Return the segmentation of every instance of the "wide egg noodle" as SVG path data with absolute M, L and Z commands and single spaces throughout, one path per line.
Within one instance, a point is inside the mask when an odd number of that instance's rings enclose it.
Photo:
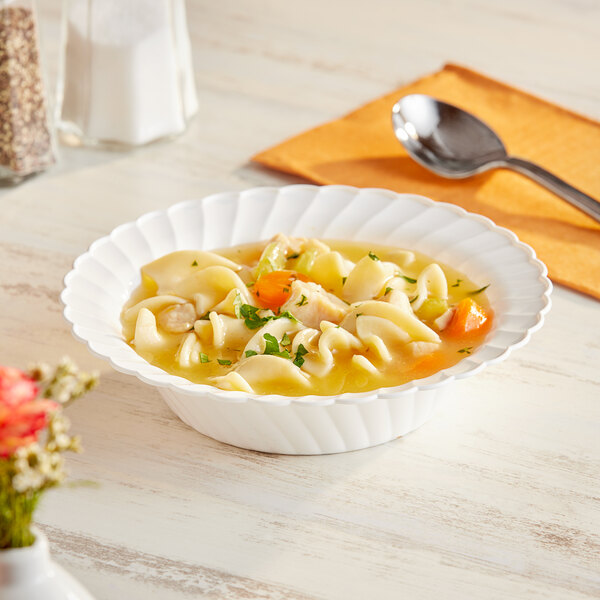
M 221 315 L 216 312 L 212 311 L 209 314 L 209 321 L 212 326 L 213 336 L 212 343 L 214 347 L 219 349 L 226 348 L 230 349 L 237 348 L 247 343 L 248 339 L 252 334 L 250 330 L 245 325 L 244 321 L 236 318 L 225 315 Z
M 410 308 L 407 310 L 405 306 L 397 305 L 386 302 L 375 300 L 371 300 L 354 305 L 350 314 L 342 321 L 341 326 L 347 329 L 352 333 L 356 333 L 356 326 L 357 316 L 362 315 L 368 315 L 377 316 L 388 320 L 406 332 L 413 341 L 426 341 L 439 343 L 441 341 L 438 334 L 421 321 L 415 316 Z
M 334 352 L 338 353 L 345 350 L 357 350 L 362 348 L 362 344 L 358 338 L 348 331 L 331 323 L 323 321 L 321 325 L 322 332 L 319 338 L 317 346 L 319 351 L 315 354 L 306 355 L 302 368 L 308 372 L 319 377 L 323 377 L 329 373 L 334 366 Z
M 177 345 L 182 334 L 169 334 L 159 331 L 158 329 L 155 315 L 148 308 L 141 308 L 138 313 L 135 329 L 134 337 L 132 343 L 138 352 L 156 352 L 169 349 L 169 348 Z
M 317 255 L 309 272 L 309 276 L 317 283 L 325 289 L 332 292 L 338 296 L 341 296 L 344 281 L 355 266 L 353 262 L 348 260 L 344 259 L 340 253 L 336 251 L 331 251 Z
M 266 384 L 273 382 L 282 387 L 288 386 L 299 387 L 306 390 L 310 385 L 309 376 L 296 367 L 290 360 L 272 355 L 256 355 L 242 359 L 233 371 L 238 377 L 229 377 L 231 373 L 225 376 L 210 378 L 220 388 L 223 384 L 230 385 L 237 385 L 236 389 L 242 389 L 240 376 L 253 391 L 257 384 Z
M 210 266 L 181 281 L 174 286 L 172 293 L 195 302 L 197 313 L 203 315 L 224 299 L 234 289 L 238 289 L 244 303 L 251 303 L 251 297 L 246 286 L 239 276 L 232 269 L 222 266 Z
M 413 302 L 412 307 L 413 311 L 417 311 L 430 296 L 446 300 L 448 297 L 448 286 L 446 277 L 440 266 L 436 263 L 432 263 L 422 270 L 417 279 L 416 288 L 416 298 Z
M 160 295 L 144 299 L 124 311 L 123 316 L 123 322 L 126 324 L 130 324 L 136 321 L 139 312 L 143 307 L 154 313 L 158 312 L 164 308 L 176 304 L 183 304 L 188 301 L 175 295 Z
M 142 274 L 151 278 L 158 285 L 158 294 L 172 293 L 180 281 L 187 279 L 199 270 L 212 266 L 222 266 L 238 272 L 242 266 L 216 253 L 194 250 L 182 250 L 173 252 L 147 264 L 141 268 Z
M 358 262 L 349 274 L 343 286 L 342 296 L 344 300 L 353 303 L 358 301 L 371 299 L 379 296 L 384 286 L 385 282 L 391 278 L 397 270 L 397 266 L 392 263 L 383 261 L 366 256 Z
M 199 363 L 200 361 L 200 356 L 202 349 L 200 342 L 194 331 L 190 332 L 183 337 L 175 358 L 181 368 L 188 368 Z

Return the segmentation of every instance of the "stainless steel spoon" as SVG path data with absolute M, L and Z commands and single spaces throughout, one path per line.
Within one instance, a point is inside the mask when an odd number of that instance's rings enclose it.
M 534 163 L 509 155 L 497 134 L 487 125 L 469 113 L 457 107 L 425 95 L 413 94 L 402 98 L 393 106 L 392 119 L 395 134 L 411 157 L 423 166 L 437 174 L 450 178 L 465 178 L 493 168 L 508 168 L 529 177 L 600 222 L 600 203 Z

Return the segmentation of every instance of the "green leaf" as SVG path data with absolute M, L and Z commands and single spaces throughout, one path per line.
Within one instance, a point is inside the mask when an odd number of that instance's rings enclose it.
M 218 363 L 221 365 L 230 365 L 232 364 L 231 360 L 219 359 L 217 359 Z
M 398 276 L 406 280 L 409 283 L 414 284 L 418 281 L 415 279 L 401 274 Z
M 473 347 L 466 347 L 459 350 L 458 349 L 458 353 L 462 353 L 471 354 L 471 352 Z
M 394 289 L 390 287 L 386 287 L 386 288 L 384 292 L 384 296 L 386 295 Z
M 257 355 L 258 353 L 256 351 L 252 350 L 247 350 L 245 353 L 246 358 Z
M 380 261 L 380 258 L 375 254 L 371 251 L 369 251 L 368 256 L 371 260 L 376 261 Z
M 488 284 L 479 289 L 468 293 L 470 294 L 468 295 L 476 295 L 486 290 L 490 285 L 491 284 Z
M 305 361 L 306 360 L 302 357 L 308 353 L 308 351 L 304 346 L 303 344 L 299 344 L 298 348 L 297 349 L 296 355 L 294 359 L 293 364 L 299 367 L 301 367 Z
M 299 253 L 296 253 L 288 255 L 287 256 L 286 258 L 289 260 L 298 258 L 300 255 Z
M 306 304 L 307 304 L 307 299 L 305 295 L 303 294 L 300 299 L 296 304 L 298 306 L 302 306 Z
M 414 303 L 418 298 L 418 295 L 417 295 L 409 301 L 410 304 Z
M 285 333 L 282 338 L 281 343 L 282 346 L 287 346 L 291 344 L 291 341 L 287 333 Z
M 279 344 L 274 336 L 266 332 L 263 336 L 265 340 L 265 349 L 263 354 L 277 356 L 288 359 L 291 357 L 288 350 L 280 351 Z
M 274 354 L 280 352 L 279 344 L 276 338 L 272 334 L 266 333 L 262 336 L 265 340 L 265 349 L 264 354 Z
M 342 285 L 346 285 L 345 284 L 347 280 L 347 276 L 343 276 L 345 277 L 342 277 Z
M 210 362 L 210 360 L 207 354 L 203 353 L 200 353 L 200 362 L 202 363 L 206 363 Z
M 191 266 L 196 267 L 194 266 L 198 266 L 198 264 L 197 260 L 194 260 L 191 265 Z
M 457 278 L 456 283 L 455 283 L 450 287 L 459 287 L 463 280 L 462 279 L 458 279 Z

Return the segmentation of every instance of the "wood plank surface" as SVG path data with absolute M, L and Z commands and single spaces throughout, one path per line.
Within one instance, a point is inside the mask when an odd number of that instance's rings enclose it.
M 123 154 L 63 147 L 60 164 L 50 172 L 0 192 L 0 363 L 22 366 L 35 359 L 53 361 L 68 353 L 82 366 L 101 369 L 101 387 L 68 410 L 75 431 L 83 435 L 85 453 L 69 460 L 73 479 L 94 482 L 47 493 L 36 518 L 50 539 L 53 556 L 100 600 L 247 599 L 537 599 L 600 599 L 600 304 L 587 297 L 557 287 L 546 326 L 508 360 L 459 385 L 432 421 L 407 437 L 379 447 L 347 454 L 318 457 L 291 457 L 260 454 L 233 448 L 201 436 L 174 417 L 155 390 L 111 369 L 72 338 L 59 301 L 63 279 L 76 256 L 117 225 L 152 210 L 217 191 L 296 181 L 247 163 L 250 155 L 287 137 L 338 116 L 449 61 L 462 63 L 595 118 L 600 118 L 600 4 L 595 0 L 420 1 L 396 0 L 305 2 L 188 0 L 187 7 L 201 110 L 186 133 L 174 140 Z M 40 4 L 50 84 L 55 80 L 61 1 L 47 0 Z

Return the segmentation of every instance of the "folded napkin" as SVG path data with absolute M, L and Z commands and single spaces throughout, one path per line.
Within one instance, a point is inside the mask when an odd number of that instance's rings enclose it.
M 450 180 L 432 174 L 409 157 L 395 137 L 391 124 L 391 108 L 404 95 L 415 93 L 427 94 L 464 108 L 489 124 L 502 138 L 510 154 L 536 162 L 596 199 L 600 199 L 600 123 L 569 111 L 463 67 L 448 63 L 442 70 L 399 89 L 362 107 L 342 118 L 311 130 L 257 155 L 252 159 L 275 169 L 302 176 L 322 184 L 345 184 L 360 187 L 380 187 L 402 192 L 421 194 L 439 201 L 449 202 L 486 216 L 517 234 L 519 238 L 532 246 L 541 260 L 546 263 L 552 280 L 600 299 L 600 224 L 524 176 L 505 170 L 496 170 L 463 180 Z

